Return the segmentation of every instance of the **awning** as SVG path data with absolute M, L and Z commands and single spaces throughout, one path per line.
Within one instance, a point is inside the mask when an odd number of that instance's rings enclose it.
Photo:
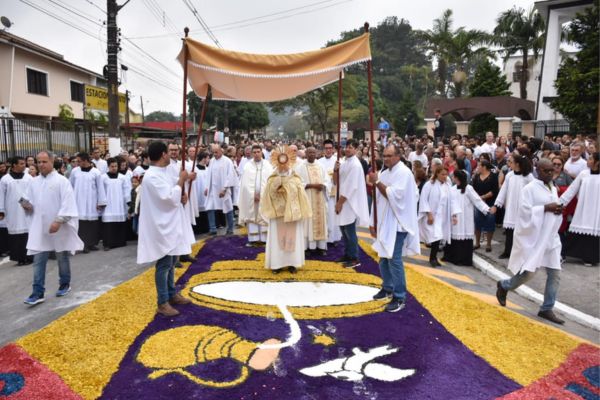
M 189 38 L 185 39 L 189 52 L 188 65 L 188 80 L 192 88 L 199 97 L 204 98 L 210 84 L 214 100 L 230 100 L 258 102 L 270 102 L 291 98 L 323 86 L 337 80 L 340 72 L 346 67 L 371 59 L 369 40 L 369 32 L 359 37 L 333 46 L 314 51 L 293 54 L 271 55 L 253 54 L 224 50 L 204 44 Z M 177 58 L 183 66 L 185 44 Z

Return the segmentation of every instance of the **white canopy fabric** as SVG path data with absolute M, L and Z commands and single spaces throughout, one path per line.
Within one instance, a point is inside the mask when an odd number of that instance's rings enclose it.
M 354 64 L 371 60 L 368 32 L 354 39 L 329 47 L 314 51 L 293 54 L 273 55 L 252 54 L 225 50 L 207 45 L 189 38 L 185 38 L 183 47 L 177 58 L 183 67 L 185 51 L 188 50 L 188 82 L 199 97 L 204 98 L 210 84 L 213 99 L 218 100 L 261 102 L 272 102 L 294 97 L 338 80 L 339 74 L 344 68 Z

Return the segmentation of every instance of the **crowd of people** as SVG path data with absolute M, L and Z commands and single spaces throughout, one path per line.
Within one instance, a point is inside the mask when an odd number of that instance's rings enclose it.
M 218 235 L 219 227 L 226 227 L 224 235 L 232 235 L 236 223 L 248 227 L 248 246 L 266 246 L 265 266 L 275 273 L 286 271 L 296 273 L 309 255 L 324 255 L 331 246 L 344 246 L 344 256 L 337 261 L 347 268 L 360 267 L 356 226 L 369 227 L 379 257 L 383 286 L 375 298 L 389 300 L 385 311 L 395 312 L 404 308 L 406 289 L 402 256 L 420 253 L 420 241 L 430 248 L 429 266 L 439 268 L 441 261 L 461 265 L 473 265 L 473 252 L 482 246 L 491 253 L 495 231 L 502 226 L 505 237 L 501 258 L 507 258 L 515 277 L 498 283 L 497 299 L 504 306 L 508 292 L 528 280 L 536 269 L 544 266 L 548 272 L 546 293 L 540 316 L 559 323 L 563 322 L 552 311 L 558 287 L 558 272 L 567 256 L 581 261 L 588 266 L 597 266 L 600 258 L 600 208 L 595 204 L 600 195 L 599 156 L 596 135 L 557 136 L 540 139 L 509 135 L 497 137 L 489 131 L 484 137 L 429 135 L 386 138 L 386 143 L 377 143 L 372 154 L 368 141 L 348 140 L 341 149 L 330 139 L 319 143 L 305 141 L 282 142 L 245 140 L 237 144 L 216 144 L 187 148 L 184 155 L 177 143 L 152 142 L 149 146 L 114 155 L 101 155 L 99 150 L 58 157 L 44 150 L 35 156 L 15 157 L 0 165 L 0 252 L 21 265 L 34 264 L 33 294 L 24 302 L 34 305 L 44 301 L 45 266 L 49 257 L 57 257 L 61 284 L 57 296 L 66 295 L 70 289 L 70 254 L 110 249 L 124 246 L 139 235 L 138 262 L 157 262 L 158 313 L 169 316 L 179 313 L 172 305 L 186 304 L 188 300 L 174 291 L 172 268 L 192 259 L 190 255 L 194 234 Z

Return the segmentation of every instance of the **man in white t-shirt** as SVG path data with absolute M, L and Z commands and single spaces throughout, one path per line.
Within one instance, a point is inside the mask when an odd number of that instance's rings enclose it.
M 586 160 L 581 157 L 583 150 L 583 146 L 580 142 L 576 142 L 570 145 L 570 157 L 564 165 L 564 169 L 574 180 L 578 174 L 587 168 L 587 164 Z
M 424 147 L 422 143 L 417 143 L 416 146 L 416 150 L 411 152 L 408 157 L 408 160 L 412 163 L 416 160 L 420 161 L 422 164 L 422 166 L 425 170 L 428 166 L 428 159 L 426 155 L 423 151 Z
M 478 160 L 480 156 L 480 155 L 484 153 L 489 153 L 492 159 L 496 158 L 495 157 L 496 144 L 494 142 L 494 134 L 491 132 L 487 132 L 486 135 L 486 142 L 484 143 L 480 146 L 475 149 L 475 155 Z

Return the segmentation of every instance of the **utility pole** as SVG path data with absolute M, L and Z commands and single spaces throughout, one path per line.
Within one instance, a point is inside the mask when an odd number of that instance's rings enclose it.
M 142 123 L 145 123 L 145 118 L 144 109 L 143 98 L 141 95 L 140 98 L 141 109 L 142 117 Z
M 108 123 L 110 137 L 119 137 L 119 104 L 118 89 L 119 85 L 118 78 L 118 61 L 117 57 L 120 50 L 119 30 L 117 26 L 117 15 L 121 8 L 125 6 L 130 0 L 127 0 L 123 5 L 119 6 L 115 0 L 107 0 L 107 62 L 108 96 Z

